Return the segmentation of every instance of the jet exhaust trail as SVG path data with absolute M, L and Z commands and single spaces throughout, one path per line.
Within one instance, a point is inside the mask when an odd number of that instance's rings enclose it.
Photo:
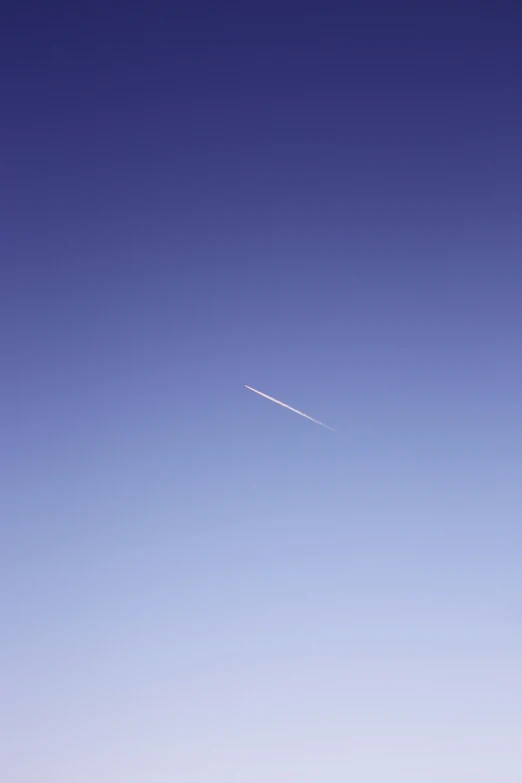
M 245 387 L 250 390 L 296 413 L 332 431 L 336 431 L 335 430 L 322 422 L 317 420 L 298 410 L 268 395 L 245 384 Z

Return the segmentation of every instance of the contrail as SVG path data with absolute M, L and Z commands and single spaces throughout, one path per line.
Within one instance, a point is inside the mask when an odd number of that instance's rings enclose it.
M 245 387 L 250 390 L 286 408 L 332 431 L 336 431 L 334 429 L 325 424 L 290 406 L 272 397 L 245 384 Z

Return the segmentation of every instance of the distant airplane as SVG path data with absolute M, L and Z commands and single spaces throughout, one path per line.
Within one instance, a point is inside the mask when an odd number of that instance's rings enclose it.
M 335 430 L 322 422 L 317 420 L 298 410 L 268 395 L 245 384 L 246 388 L 276 403 L 324 427 L 332 431 L 336 431 Z

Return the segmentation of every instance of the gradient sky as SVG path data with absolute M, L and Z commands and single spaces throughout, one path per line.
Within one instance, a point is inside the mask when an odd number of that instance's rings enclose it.
M 322 12 L 301 4 L 223 5 L 66 4 L 59 10 L 31 2 L 6 11 L 1 26 L 0 310 L 1 522 L 0 555 L 0 778 L 7 783 L 505 783 L 522 781 L 522 91 L 522 11 L 517 3 L 421 4 L 402 12 L 393 4 L 334 3 Z M 335 427 L 334 434 L 248 391 L 246 383 Z

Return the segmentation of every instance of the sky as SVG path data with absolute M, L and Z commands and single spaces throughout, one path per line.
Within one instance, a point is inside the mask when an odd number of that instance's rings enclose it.
M 8 783 L 317 783 L 519 783 L 522 778 L 522 532 L 522 47 L 522 11 L 516 3 L 390 4 L 183 4 L 37 4 L 30 1 L 6 9 L 0 31 L 0 631 L 0 778 Z M 335 428 L 333 433 L 245 389 L 245 383 Z

